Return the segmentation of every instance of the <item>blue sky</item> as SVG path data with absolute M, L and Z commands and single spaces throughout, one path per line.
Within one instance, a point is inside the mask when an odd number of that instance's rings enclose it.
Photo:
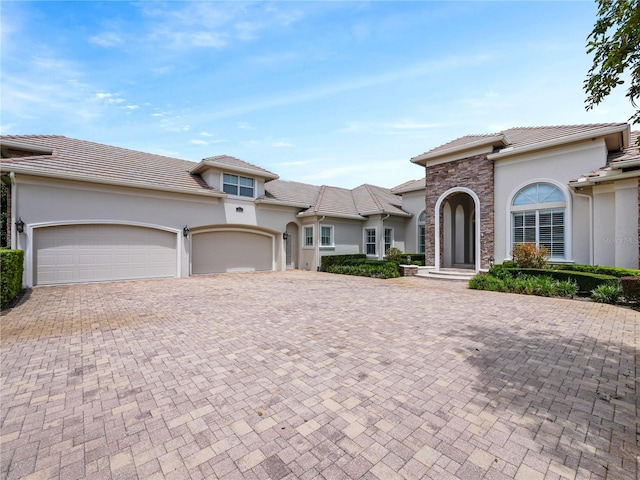
M 511 127 L 627 121 L 634 112 L 620 87 L 595 110 L 585 112 L 583 82 L 591 63 L 584 46 L 597 12 L 594 0 L 558 2 L 483 1 L 327 2 L 177 2 L 2 2 L 1 127 L 3 134 L 56 134 L 197 161 L 210 155 L 229 154 L 272 171 L 282 179 L 352 188 L 363 183 L 391 187 L 424 174 L 409 159 L 456 137 L 474 133 L 488 133 Z

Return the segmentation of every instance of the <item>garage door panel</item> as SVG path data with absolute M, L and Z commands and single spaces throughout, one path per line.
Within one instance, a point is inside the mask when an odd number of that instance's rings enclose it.
M 192 273 L 197 274 L 245 272 L 252 271 L 269 271 L 273 269 L 273 237 L 253 232 L 233 231 L 215 231 L 192 235 Z
M 170 232 L 148 228 L 122 225 L 69 225 L 36 229 L 34 242 L 35 250 L 35 284 L 48 284 L 164 277 L 173 277 L 176 273 L 176 235 Z

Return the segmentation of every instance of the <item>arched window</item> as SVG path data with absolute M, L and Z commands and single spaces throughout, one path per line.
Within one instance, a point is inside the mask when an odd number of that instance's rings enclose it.
M 426 211 L 422 211 L 418 219 L 418 253 L 425 253 L 426 251 L 425 245 L 426 243 L 425 227 L 426 223 Z
M 565 222 L 566 202 L 564 194 L 557 187 L 547 183 L 535 183 L 522 188 L 514 197 L 511 205 L 512 219 L 512 245 L 520 243 L 533 243 L 538 247 L 542 246 L 546 247 L 552 259 L 560 260 L 565 259 Z

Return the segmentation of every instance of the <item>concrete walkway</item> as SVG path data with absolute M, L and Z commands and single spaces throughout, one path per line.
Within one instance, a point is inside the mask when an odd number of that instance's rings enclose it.
M 635 479 L 638 475 L 640 313 L 585 301 L 542 298 L 466 290 L 466 283 L 409 278 L 384 281 L 311 272 L 282 272 L 209 276 L 163 280 L 37 288 L 16 307 L 1 317 L 1 478 L 54 479 L 148 479 L 153 478 L 340 479 Z

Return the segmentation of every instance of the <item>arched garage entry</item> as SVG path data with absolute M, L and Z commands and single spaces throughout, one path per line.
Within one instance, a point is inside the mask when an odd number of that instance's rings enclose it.
M 143 226 L 127 224 L 86 224 L 83 223 L 33 227 L 33 257 L 34 285 L 43 285 L 171 277 L 176 277 L 177 253 L 177 232 Z
M 264 271 L 274 270 L 275 260 L 275 236 L 271 233 L 253 229 L 221 227 L 209 229 L 192 233 L 192 241 L 191 272 L 195 275 L 201 274 Z

